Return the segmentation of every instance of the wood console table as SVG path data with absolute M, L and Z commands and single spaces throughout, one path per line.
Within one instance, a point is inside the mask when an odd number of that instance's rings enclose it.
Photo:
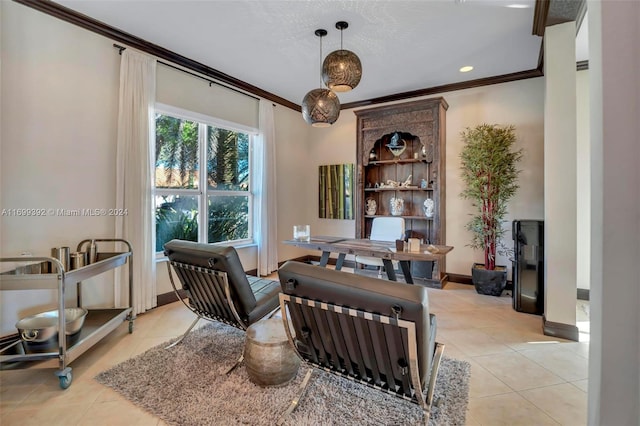
M 432 251 L 427 250 L 429 245 L 422 244 L 419 251 L 414 252 L 404 251 L 396 251 L 395 242 L 375 241 L 367 239 L 357 239 L 327 236 L 313 236 L 309 241 L 287 240 L 283 241 L 284 244 L 292 245 L 302 248 L 322 251 L 320 266 L 325 267 L 328 262 L 330 253 L 337 253 L 338 257 L 335 270 L 340 270 L 347 254 L 380 258 L 383 262 L 389 280 L 397 281 L 392 261 L 398 261 L 402 270 L 406 283 L 413 284 L 414 282 L 411 272 L 410 261 L 423 261 L 436 262 L 443 259 L 453 248 L 452 246 L 432 246 L 437 249 Z M 427 277 L 430 281 L 441 282 L 440 277 Z

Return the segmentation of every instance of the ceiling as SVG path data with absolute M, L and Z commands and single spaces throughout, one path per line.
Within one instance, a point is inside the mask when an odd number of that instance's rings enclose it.
M 537 68 L 542 38 L 532 34 L 535 0 L 332 1 L 326 0 L 304 1 L 245 1 L 196 1 L 144 0 L 124 1 L 102 0 L 57 0 L 59 4 L 236 78 L 299 105 L 307 92 L 320 86 L 319 38 L 313 32 L 322 27 L 330 32 L 323 39 L 323 56 L 340 47 L 340 32 L 335 27 L 336 21 L 345 20 L 350 24 L 343 34 L 343 46 L 360 56 L 363 68 L 362 81 L 353 91 L 338 94 L 342 104 L 358 102 L 400 93 L 430 88 L 448 84 L 530 70 Z M 459 67 L 473 65 L 473 72 L 459 73 Z M 526 7 L 507 7 L 514 4 Z

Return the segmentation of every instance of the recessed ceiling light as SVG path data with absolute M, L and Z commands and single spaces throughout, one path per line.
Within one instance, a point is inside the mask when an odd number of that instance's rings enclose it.
M 530 8 L 530 5 L 524 4 L 510 4 L 505 7 L 511 8 L 515 8 L 519 9 Z
M 471 66 L 464 66 L 460 68 L 459 71 L 463 73 L 471 71 L 475 67 Z

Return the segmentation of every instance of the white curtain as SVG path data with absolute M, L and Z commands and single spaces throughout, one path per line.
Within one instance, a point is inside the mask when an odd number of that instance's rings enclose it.
M 277 201 L 275 164 L 276 160 L 275 149 L 275 131 L 273 107 L 272 102 L 261 99 L 259 105 L 259 132 L 255 146 L 256 170 L 255 174 L 257 214 L 256 226 L 257 230 L 256 235 L 258 246 L 258 276 L 264 276 L 278 269 L 277 240 L 277 211 L 276 207 Z
M 122 53 L 120 73 L 120 84 L 117 141 L 117 160 L 116 207 L 127 211 L 126 215 L 116 217 L 115 237 L 125 239 L 132 245 L 133 289 L 133 305 L 136 315 L 156 306 L 157 302 L 155 267 L 155 238 L 154 215 L 152 192 L 154 164 L 154 152 L 151 148 L 154 125 L 154 113 L 156 70 L 156 59 L 127 48 Z M 128 278 L 127 267 L 122 267 L 116 275 L 115 301 L 123 305 L 130 303 L 127 284 Z

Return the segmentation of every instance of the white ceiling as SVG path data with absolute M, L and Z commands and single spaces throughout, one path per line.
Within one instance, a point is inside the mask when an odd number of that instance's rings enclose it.
M 363 66 L 362 81 L 352 92 L 338 94 L 342 104 L 469 80 L 536 69 L 541 46 L 541 38 L 532 34 L 534 0 L 331 1 L 327 0 L 298 1 L 219 1 L 136 0 L 132 1 L 97 0 L 56 0 L 62 5 L 201 63 L 298 104 L 309 90 L 320 87 L 319 39 L 314 34 L 315 29 L 324 28 L 330 33 L 323 40 L 323 56 L 340 47 L 340 31 L 334 28 L 337 21 L 344 20 L 350 24 L 344 32 L 344 48 L 354 51 L 360 58 Z M 457 71 L 464 65 L 474 65 L 474 71 L 464 74 Z M 506 7 L 515 3 L 529 7 L 523 8 Z

